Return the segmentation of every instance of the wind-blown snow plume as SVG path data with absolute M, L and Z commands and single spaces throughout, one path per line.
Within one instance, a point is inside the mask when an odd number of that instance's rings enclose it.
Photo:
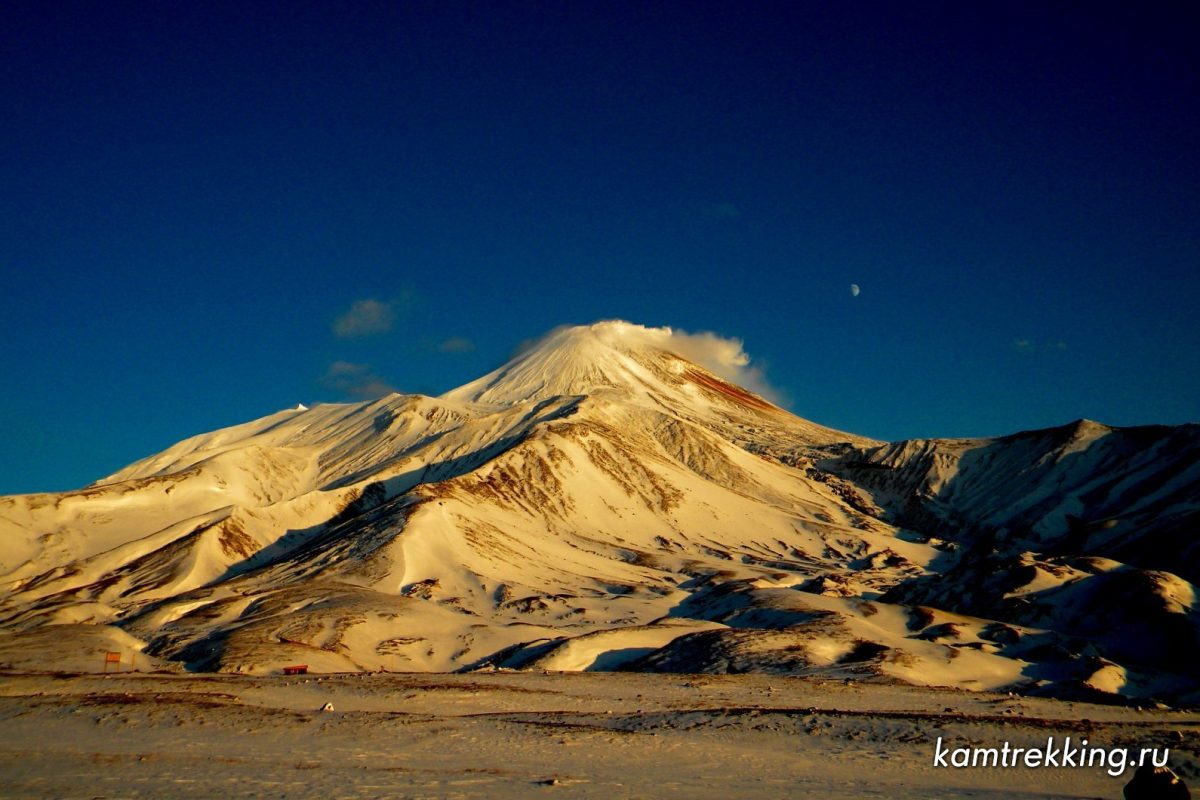
M 749 389 L 776 404 L 782 404 L 782 393 L 770 385 L 761 366 L 751 364 L 751 357 L 745 352 L 743 340 L 707 331 L 692 333 L 667 326 L 652 328 L 615 320 L 592 325 L 593 331 L 606 331 L 627 341 L 640 339 L 645 345 L 669 351 L 696 363 L 719 377 Z
M 745 352 L 743 343 L 740 339 L 723 337 L 715 333 L 707 331 L 692 333 L 667 327 L 658 330 L 665 332 L 667 343 L 663 347 L 702 366 L 720 377 L 747 388 L 778 405 L 783 404 L 783 394 L 769 384 L 762 366 L 751 364 L 751 357 Z

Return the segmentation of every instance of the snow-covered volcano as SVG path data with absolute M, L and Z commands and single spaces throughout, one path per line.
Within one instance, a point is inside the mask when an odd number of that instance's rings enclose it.
M 300 662 L 315 670 L 447 670 L 490 666 L 843 674 L 968 687 L 1195 699 L 1200 681 L 1181 655 L 1197 645 L 1195 524 L 1200 503 L 1200 434 L 1195 427 L 1115 430 L 1092 424 L 991 440 L 882 444 L 799 419 L 738 382 L 754 378 L 741 351 L 727 342 L 619 322 L 557 329 L 498 370 L 437 398 L 394 394 L 373 402 L 296 408 L 180 442 L 78 492 L 0 497 L 0 665 L 93 668 L 99 651 L 136 651 L 145 664 L 265 673 Z

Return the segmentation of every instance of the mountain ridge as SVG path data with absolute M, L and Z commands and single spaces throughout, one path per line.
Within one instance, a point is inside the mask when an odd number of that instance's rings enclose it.
M 1195 597 L 1200 438 L 1197 426 L 1123 429 L 1087 422 L 987 439 L 876 442 L 805 421 L 733 381 L 748 365 L 739 345 L 712 354 L 712 341 L 619 321 L 556 330 L 497 370 L 438 397 L 394 394 L 369 402 L 295 408 L 184 440 L 76 492 L 0 497 L 0 666 L 62 663 L 64 632 L 90 625 L 88 641 L 136 642 L 142 657 L 163 668 L 269 672 L 296 660 L 319 670 L 438 670 L 521 665 L 555 669 L 750 669 L 1120 698 L 1196 698 L 1198 686 L 1174 641 L 1199 644 Z M 1151 630 L 1147 658 L 1131 646 L 1139 612 Z M 1113 631 L 1097 630 L 1086 613 L 1098 607 L 1112 615 Z M 1124 610 L 1104 600 L 1117 588 L 1131 597 Z

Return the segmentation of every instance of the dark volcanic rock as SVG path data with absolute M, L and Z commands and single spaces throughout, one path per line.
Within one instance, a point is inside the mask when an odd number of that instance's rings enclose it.
M 1148 765 L 1140 766 L 1134 776 L 1124 788 L 1123 796 L 1127 800 L 1190 800 L 1191 794 L 1186 786 L 1171 769 L 1164 767 L 1155 767 Z

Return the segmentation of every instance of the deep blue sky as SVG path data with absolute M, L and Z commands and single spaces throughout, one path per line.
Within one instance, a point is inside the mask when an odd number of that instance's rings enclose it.
M 999 434 L 1087 417 L 1117 425 L 1200 420 L 1200 48 L 1195 4 L 1001 3 L 437 3 L 383 4 L 53 3 L 6 8 L 0 31 L 0 420 L 0 493 L 66 489 L 84 484 L 188 435 L 253 418 L 299 402 L 343 400 L 383 387 L 437 394 L 499 365 L 521 341 L 561 324 L 615 318 L 739 337 L 800 416 L 879 438 Z

